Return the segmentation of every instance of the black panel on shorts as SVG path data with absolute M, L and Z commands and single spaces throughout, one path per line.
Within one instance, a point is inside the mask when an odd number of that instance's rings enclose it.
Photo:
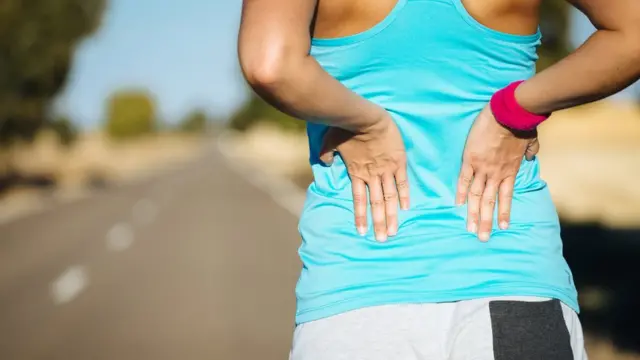
M 564 320 L 560 301 L 554 300 L 539 302 L 507 301 L 491 301 L 489 305 L 490 311 L 493 336 L 493 348 L 495 360 L 574 360 L 570 342 L 570 335 Z

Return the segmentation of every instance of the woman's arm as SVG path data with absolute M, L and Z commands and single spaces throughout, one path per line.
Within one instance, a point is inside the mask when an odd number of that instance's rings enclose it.
M 517 86 L 514 94 L 516 102 L 523 112 L 545 115 L 555 111 L 601 99 L 622 90 L 640 78 L 640 0 L 568 0 L 586 14 L 598 30 L 585 44 L 565 58 Z M 530 158 L 538 151 L 535 131 L 513 132 L 499 124 L 491 107 L 487 106 L 477 118 L 468 136 L 458 183 L 457 202 L 462 205 L 466 200 L 468 207 L 468 229 L 477 233 L 481 240 L 488 241 L 492 228 L 494 208 L 497 200 L 499 228 L 506 229 L 509 225 L 513 189 L 523 154 Z M 515 119 L 517 114 L 502 114 L 501 121 Z M 544 116 L 533 119 L 538 122 Z
M 544 70 L 522 84 L 517 89 L 515 95 L 518 102 L 524 109 L 537 114 L 544 114 L 601 99 L 622 90 L 640 78 L 640 0 L 566 0 L 586 14 L 597 30 L 582 46 L 564 59 Z
M 348 89 L 322 69 L 310 53 L 310 28 L 318 0 L 244 0 L 239 38 L 239 57 L 242 70 L 246 79 L 255 91 L 278 109 L 295 117 L 344 129 L 357 133 L 362 132 L 380 122 L 386 115 L 383 109 L 361 97 Z
M 374 233 L 380 242 L 396 234 L 398 227 L 397 217 L 398 201 L 405 210 L 409 205 L 409 189 L 407 181 L 405 148 L 399 131 L 388 113 L 380 106 L 366 100 L 348 89 L 322 69 L 310 53 L 310 28 L 318 0 L 244 0 L 239 39 L 239 54 L 241 66 L 246 79 L 256 92 L 271 104 L 282 111 L 299 118 L 332 126 L 326 136 L 321 158 L 325 162 L 332 162 L 334 149 L 339 152 L 346 165 L 352 184 L 356 230 L 364 236 L 367 232 L 367 197 L 371 205 Z

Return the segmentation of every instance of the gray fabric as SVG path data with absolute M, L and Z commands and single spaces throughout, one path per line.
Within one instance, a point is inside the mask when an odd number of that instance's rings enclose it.
M 561 304 L 558 300 L 539 302 L 505 301 L 493 301 L 489 303 L 493 340 L 493 348 L 495 360 L 573 360 L 570 335 L 564 320 Z
M 582 330 L 576 313 L 567 306 L 555 300 L 532 297 L 503 297 L 434 304 L 401 304 L 365 308 L 302 324 L 296 328 L 289 360 L 527 360 L 531 359 L 558 360 L 587 360 L 583 343 Z

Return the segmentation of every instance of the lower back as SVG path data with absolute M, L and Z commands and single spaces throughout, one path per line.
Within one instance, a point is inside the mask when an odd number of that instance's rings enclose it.
M 573 285 L 562 251 L 558 218 L 546 185 L 539 175 L 538 161 L 523 162 L 516 181 L 510 230 L 495 230 L 489 243 L 483 244 L 465 230 L 466 208 L 454 206 L 455 189 L 466 137 L 474 120 L 496 90 L 515 80 L 528 78 L 534 73 L 539 34 L 521 36 L 497 32 L 475 21 L 458 0 L 400 0 L 387 16 L 367 31 L 352 36 L 335 39 L 316 39 L 311 53 L 328 72 L 353 91 L 386 109 L 398 124 L 407 149 L 412 210 L 399 212 L 399 234 L 383 244 L 376 243 L 371 228 L 365 238 L 357 234 L 353 218 L 350 181 L 344 164 L 338 156 L 331 167 L 321 166 L 318 156 L 325 126 L 308 124 L 311 161 L 315 179 L 308 191 L 307 201 L 300 222 L 303 243 L 300 252 L 304 267 L 298 287 L 300 320 L 321 316 L 320 308 L 339 310 L 337 303 L 347 303 L 360 296 L 380 303 L 404 301 L 449 301 L 483 295 L 534 295 L 563 298 L 571 306 L 575 306 Z M 358 299 L 353 304 L 364 305 Z

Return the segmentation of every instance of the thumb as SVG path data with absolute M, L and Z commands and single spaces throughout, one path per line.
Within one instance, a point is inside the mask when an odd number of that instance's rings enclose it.
M 336 150 L 335 147 L 333 133 L 332 129 L 329 129 L 325 134 L 320 152 L 320 160 L 327 166 L 332 166 L 334 159 L 334 154 Z
M 535 155 L 539 152 L 540 146 L 539 142 L 537 138 L 534 138 L 529 144 L 526 150 L 525 154 L 526 158 L 528 161 L 532 161 L 535 157 Z

